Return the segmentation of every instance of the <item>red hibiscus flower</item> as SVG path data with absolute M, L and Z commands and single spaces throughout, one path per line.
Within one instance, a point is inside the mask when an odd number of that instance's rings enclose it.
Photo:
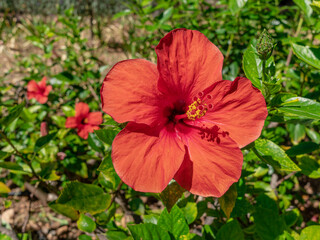
M 255 140 L 259 137 L 267 115 L 267 110 L 264 98 L 260 91 L 253 87 L 247 78 L 237 78 L 233 81 L 222 80 L 222 73 L 223 56 L 216 46 L 209 41 L 204 35 L 197 31 L 178 29 L 170 32 L 162 39 L 156 48 L 157 57 L 157 65 L 143 59 L 127 60 L 117 63 L 109 72 L 104 80 L 101 90 L 101 97 L 104 111 L 110 115 L 119 123 L 128 122 L 127 126 L 116 136 L 112 145 L 112 157 L 115 170 L 123 181 L 137 191 L 154 192 L 161 192 L 173 178 L 184 188 L 197 195 L 218 197 L 224 194 L 230 186 L 240 178 L 243 159 L 241 148 Z
M 29 100 L 33 98 L 35 98 L 39 103 L 43 104 L 47 102 L 49 93 L 52 89 L 52 86 L 50 85 L 47 86 L 46 83 L 46 77 L 43 77 L 41 81 L 38 83 L 33 80 L 29 81 L 27 87 L 27 96 Z
M 68 117 L 65 124 L 66 128 L 78 128 L 77 133 L 81 138 L 86 139 L 87 139 L 89 133 L 99 129 L 99 126 L 103 121 L 101 112 L 89 112 L 89 108 L 88 104 L 81 102 L 80 102 L 76 104 L 75 109 L 75 117 Z

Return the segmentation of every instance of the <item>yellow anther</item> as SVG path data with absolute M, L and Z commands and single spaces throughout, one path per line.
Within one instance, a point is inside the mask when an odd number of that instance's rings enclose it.
M 196 118 L 200 118 L 204 116 L 207 110 L 207 105 L 205 104 L 201 104 L 201 99 L 198 98 L 198 99 L 193 102 L 193 103 L 188 106 L 187 116 L 189 120 L 195 120 Z

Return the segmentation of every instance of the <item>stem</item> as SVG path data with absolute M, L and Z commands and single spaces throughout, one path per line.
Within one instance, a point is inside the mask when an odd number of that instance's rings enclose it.
M 119 192 L 123 184 L 123 181 L 121 180 L 116 190 L 114 191 L 113 196 L 111 200 L 108 209 L 107 207 L 107 211 L 111 206 L 115 200 L 116 197 L 118 192 Z
M 0 136 L 5 139 L 5 140 L 13 149 L 15 153 L 15 155 L 19 156 L 23 161 L 26 164 L 30 167 L 32 174 L 35 177 L 41 182 L 43 183 L 46 188 L 50 191 L 54 192 L 55 194 L 59 195 L 58 191 L 51 186 L 47 184 L 47 183 L 43 181 L 41 177 L 38 176 L 33 167 L 31 163 L 28 159 L 24 157 L 22 153 L 18 151 L 18 150 L 11 141 L 1 129 L 0 131 Z
M 9 138 L 5 135 L 3 131 L 0 130 L 0 134 L 5 140 L 14 150 L 16 155 L 20 157 L 24 162 L 26 164 L 30 167 L 31 170 L 33 175 L 34 175 L 40 180 L 31 164 L 17 149 L 13 144 Z

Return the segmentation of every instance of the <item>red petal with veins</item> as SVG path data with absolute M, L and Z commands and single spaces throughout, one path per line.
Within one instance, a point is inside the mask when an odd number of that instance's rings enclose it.
M 174 178 L 182 187 L 194 194 L 200 195 L 205 197 L 210 196 L 219 197 L 223 195 L 234 182 L 237 182 L 240 177 L 243 159 L 243 155 L 236 142 L 233 141 L 229 136 L 224 134 L 216 127 L 214 129 L 203 131 L 199 129 L 186 126 L 181 124 L 178 128 L 180 134 L 188 149 L 188 153 L 185 157 L 181 167 L 175 175 Z
M 216 82 L 222 80 L 222 72 L 223 56 L 217 47 L 212 43 L 200 32 L 186 29 L 177 29 L 168 33 L 160 42 L 156 48 L 156 52 L 158 57 L 157 61 L 157 65 L 160 76 L 158 85 L 160 92 L 177 95 L 186 98 L 194 95 Z
M 112 145 L 112 158 L 115 169 L 120 178 L 128 185 L 137 191 L 152 192 L 161 192 L 173 177 L 179 168 L 183 160 L 185 153 L 185 148 L 182 142 L 178 140 L 173 128 L 172 125 L 166 128 L 161 129 L 160 131 L 142 124 L 129 123 L 115 138 Z
M 230 136 L 238 145 L 241 148 L 254 141 L 260 136 L 266 118 L 268 114 L 264 97 L 258 89 L 254 88 L 249 80 L 245 78 L 237 78 L 233 81 L 222 81 L 216 84 L 210 94 L 215 97 L 212 98 L 213 109 L 207 112 L 201 121 L 208 125 L 211 123 L 220 126 L 223 130 L 228 131 Z
M 160 121 L 164 122 L 165 118 L 161 115 L 162 113 L 159 109 L 159 95 L 160 93 L 157 88 L 158 73 L 157 70 L 156 65 L 148 61 L 141 59 L 136 59 L 132 60 L 127 60 L 117 63 L 109 72 L 105 78 L 101 90 L 101 98 L 103 111 L 112 116 L 114 120 L 120 123 L 130 121 L 150 125 L 158 125 Z

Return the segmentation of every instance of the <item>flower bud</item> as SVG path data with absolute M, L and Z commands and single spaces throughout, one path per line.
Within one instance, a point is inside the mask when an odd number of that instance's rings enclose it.
M 40 126 L 40 132 L 42 137 L 47 135 L 48 133 L 48 127 L 46 122 L 42 122 Z
M 273 39 L 266 29 L 265 28 L 261 34 L 260 34 L 256 47 L 256 49 L 260 58 L 263 60 L 264 60 L 268 59 L 271 55 L 273 50 L 274 45 L 274 41 Z

